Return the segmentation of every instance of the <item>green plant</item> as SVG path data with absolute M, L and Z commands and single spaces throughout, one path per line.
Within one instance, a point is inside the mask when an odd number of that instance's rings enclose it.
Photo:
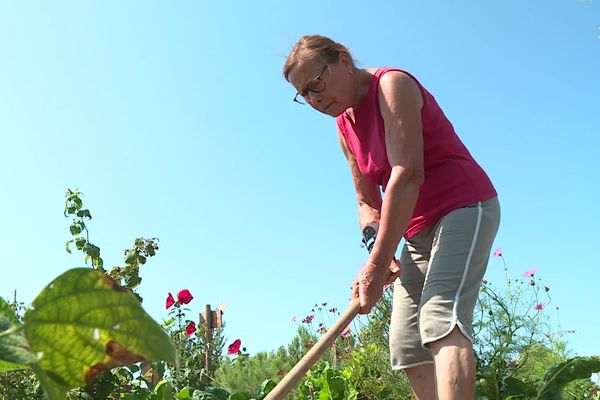
M 595 357 L 579 357 L 569 358 L 563 338 L 563 332 L 554 330 L 546 311 L 551 301 L 548 287 L 541 284 L 541 280 L 536 275 L 537 270 L 531 269 L 523 274 L 526 279 L 511 279 L 502 251 L 498 249 L 494 254 L 502 260 L 506 278 L 504 288 L 495 289 L 491 282 L 484 280 L 476 309 L 475 330 L 475 346 L 478 376 L 477 387 L 478 396 L 483 399 L 529 399 L 588 398 L 589 391 L 596 386 L 587 379 L 587 384 L 573 381 L 588 378 L 594 373 L 600 371 L 599 359 Z
M 356 389 L 351 384 L 346 373 L 340 369 L 332 368 L 327 361 L 321 361 L 308 372 L 305 380 L 300 388 L 300 398 L 312 400 L 313 399 L 350 400 L 356 400 L 358 393 Z
M 199 323 L 187 318 L 186 313 L 191 311 L 183 306 L 188 303 L 194 298 L 186 288 L 177 295 L 177 300 L 173 299 L 170 293 L 167 299 L 167 307 L 170 317 L 163 324 L 164 329 L 170 336 L 176 346 L 179 363 L 178 369 L 173 365 L 165 365 L 166 372 L 176 389 L 181 389 L 188 386 L 198 389 L 203 389 L 211 385 L 216 371 L 220 367 L 225 340 L 223 333 L 224 326 L 209 330 L 206 323 Z
M 124 250 L 124 260 L 125 266 L 116 266 L 108 271 L 103 268 L 104 262 L 100 255 L 100 248 L 89 241 L 89 232 L 86 222 L 92 219 L 91 211 L 83 208 L 83 202 L 81 198 L 81 192 L 75 190 L 67 189 L 64 214 L 73 218 L 72 223 L 69 229 L 73 238 L 66 242 L 66 249 L 68 253 L 71 253 L 70 245 L 74 243 L 77 249 L 83 252 L 85 256 L 85 262 L 91 261 L 92 268 L 98 269 L 106 273 L 117 283 L 122 287 L 130 289 L 141 302 L 142 298 L 134 291 L 142 281 L 139 272 L 140 267 L 145 264 L 148 258 L 155 256 L 156 252 L 159 248 L 157 238 L 137 238 L 134 243 L 134 247 Z M 80 235 L 85 232 L 85 236 Z
M 83 268 L 75 268 L 64 273 L 49 284 L 33 302 L 33 308 L 26 312 L 23 325 L 10 310 L 8 305 L 3 299 L 0 317 L 0 359 L 3 363 L 2 370 L 32 368 L 50 400 L 63 399 L 68 388 L 89 385 L 99 373 L 104 370 L 145 360 L 160 359 L 175 363 L 175 350 L 167 335 L 144 311 L 137 300 L 129 291 L 125 291 L 99 271 Z
M 130 272 L 120 275 L 127 286 L 122 286 L 105 273 L 99 247 L 90 243 L 86 220 L 91 219 L 91 213 L 83 207 L 79 192 L 68 190 L 66 196 L 65 215 L 74 217 L 70 230 L 74 238 L 67 243 L 67 252 L 71 242 L 85 254 L 85 261 L 91 261 L 92 268 L 76 268 L 63 273 L 44 288 L 21 318 L 13 306 L 0 298 L 0 372 L 31 369 L 50 400 L 66 398 L 68 388 L 87 387 L 92 392 L 72 391 L 68 396 L 72 398 L 85 398 L 88 394 L 101 395 L 108 399 L 108 392 L 102 385 L 93 386 L 95 379 L 100 375 L 100 381 L 112 381 L 116 378 L 122 378 L 124 371 L 134 372 L 137 367 L 133 366 L 128 370 L 115 370 L 116 374 L 104 375 L 103 372 L 121 366 L 134 364 L 142 361 L 163 360 L 176 363 L 175 349 L 165 332 L 141 307 L 140 300 L 133 292 L 133 288 L 139 284 L 134 278 L 144 260 L 140 260 L 140 254 L 149 251 L 148 246 L 155 250 L 155 241 L 139 241 L 129 255 L 136 254 L 136 259 L 129 258 Z M 14 397 L 36 395 L 29 392 L 37 386 L 29 380 L 31 374 L 19 372 L 27 379 L 20 380 L 23 386 Z M 84 231 L 85 237 L 79 236 Z

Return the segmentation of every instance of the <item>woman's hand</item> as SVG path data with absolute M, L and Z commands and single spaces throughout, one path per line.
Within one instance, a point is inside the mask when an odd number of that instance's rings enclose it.
M 382 268 L 374 263 L 369 261 L 363 265 L 356 278 L 353 285 L 351 299 L 359 298 L 361 306 L 360 314 L 368 314 L 382 295 L 385 286 L 393 283 L 400 273 L 400 265 L 396 259 L 393 259 L 388 268 Z

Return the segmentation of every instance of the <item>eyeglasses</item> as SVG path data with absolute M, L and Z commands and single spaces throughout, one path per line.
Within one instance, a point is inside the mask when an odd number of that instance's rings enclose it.
M 322 79 L 322 75 L 330 64 L 325 64 L 321 72 L 306 85 L 305 89 L 301 90 L 294 95 L 293 101 L 300 104 L 305 105 L 308 100 L 309 93 L 319 93 L 323 92 L 326 88 L 326 83 Z

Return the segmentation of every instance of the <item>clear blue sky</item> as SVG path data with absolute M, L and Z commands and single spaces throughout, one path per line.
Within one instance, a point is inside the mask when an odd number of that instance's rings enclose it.
M 144 306 L 157 321 L 164 316 L 165 295 L 187 287 L 197 298 L 190 305 L 193 312 L 202 312 L 205 304 L 228 303 L 226 336 L 241 339 L 250 352 L 273 349 L 289 342 L 295 332 L 290 317 L 303 318 L 315 302 L 328 302 L 344 309 L 353 277 L 365 257 L 356 220 L 356 202 L 348 169 L 337 143 L 334 120 L 291 102 L 294 91 L 280 75 L 285 56 L 299 36 L 318 32 L 347 44 L 361 67 L 394 66 L 409 70 L 434 94 L 469 149 L 491 177 L 499 193 L 504 215 L 495 246 L 501 246 L 515 276 L 533 267 L 550 288 L 563 328 L 577 331 L 569 337 L 571 349 L 581 354 L 600 354 L 596 316 L 600 299 L 598 257 L 600 122 L 600 2 L 596 0 L 459 2 L 390 2 L 369 6 L 359 2 L 273 1 L 256 2 L 152 1 L 0 2 L 0 267 L 0 295 L 10 299 L 15 288 L 20 299 L 30 303 L 49 281 L 67 269 L 83 265 L 82 256 L 65 254 L 64 243 L 70 238 L 68 223 L 62 214 L 65 188 L 79 188 L 94 217 L 89 224 L 92 242 L 100 246 L 107 267 L 122 264 L 122 251 L 140 236 L 161 238 L 159 254 L 142 269 Z M 496 282 L 502 277 L 500 260 L 491 260 L 487 277 Z

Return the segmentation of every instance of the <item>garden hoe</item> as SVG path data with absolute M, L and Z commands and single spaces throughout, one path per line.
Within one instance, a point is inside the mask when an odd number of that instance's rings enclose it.
M 317 342 L 267 395 L 263 400 L 283 400 L 288 393 L 294 388 L 308 371 L 323 355 L 343 331 L 358 314 L 360 310 L 360 303 L 358 297 L 351 302 L 349 307 L 341 317 Z M 367 226 L 363 231 L 363 242 L 368 251 L 371 252 L 375 239 L 376 232 L 373 227 Z

